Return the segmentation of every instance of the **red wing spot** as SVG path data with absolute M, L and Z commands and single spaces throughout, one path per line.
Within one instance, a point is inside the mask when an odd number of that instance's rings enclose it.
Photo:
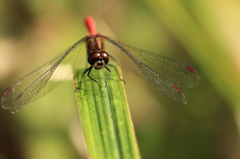
M 172 85 L 178 92 L 182 92 L 183 91 L 176 86 L 177 85 Z
M 21 97 L 23 93 L 19 94 L 15 100 L 16 101 Z
M 5 95 L 3 96 L 7 95 L 12 88 L 13 87 L 10 87 L 6 89 L 3 95 Z
M 187 69 L 193 73 L 196 73 L 196 71 L 192 68 L 190 66 L 186 66 Z

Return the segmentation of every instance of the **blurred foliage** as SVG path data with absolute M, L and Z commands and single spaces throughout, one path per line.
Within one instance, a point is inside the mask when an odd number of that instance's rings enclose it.
M 96 20 L 98 31 L 104 35 L 115 36 L 120 40 L 142 49 L 161 54 L 188 64 L 196 69 L 201 79 L 199 87 L 191 89 L 183 89 L 188 100 L 188 105 L 183 105 L 175 102 L 163 95 L 150 84 L 129 73 L 124 74 L 129 103 L 142 158 L 187 159 L 231 159 L 240 158 L 239 149 L 239 120 L 240 114 L 239 110 L 240 102 L 239 84 L 240 68 L 239 62 L 240 56 L 239 33 L 240 23 L 240 2 L 236 0 L 229 1 L 205 0 L 171 0 L 167 1 L 161 0 L 146 1 L 128 0 L 71 1 L 63 0 L 52 1 L 28 0 L 17 0 L 13 1 L 1 0 L 0 5 L 0 73 L 1 77 L 0 88 L 2 92 L 13 82 L 23 75 L 50 59 L 73 43 L 87 34 L 83 21 L 85 15 L 92 15 Z M 46 158 L 86 158 L 80 125 L 72 83 L 66 82 L 50 94 L 33 103 L 14 115 L 4 110 L 0 111 L 1 118 L 0 127 L 0 158 L 27 158 L 31 159 Z

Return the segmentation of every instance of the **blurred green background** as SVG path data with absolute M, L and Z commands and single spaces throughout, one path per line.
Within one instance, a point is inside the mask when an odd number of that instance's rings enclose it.
M 240 159 L 239 133 L 240 115 L 240 81 L 240 2 L 236 0 L 228 1 L 206 0 L 154 0 L 150 1 L 144 0 L 90 0 L 86 1 L 74 0 L 70 1 L 66 0 L 49 1 L 35 0 L 0 0 L 0 88 L 1 92 L 20 77 L 49 60 L 57 54 L 87 34 L 83 20 L 86 15 L 92 15 L 96 21 L 98 31 L 104 35 L 116 38 L 139 48 L 175 59 L 191 66 L 197 70 L 201 80 L 198 87 L 191 89 L 182 89 L 188 100 L 188 104 L 182 105 L 164 96 L 149 83 L 130 73 L 124 73 L 123 76 L 126 82 L 126 89 L 137 138 L 142 158 L 147 159 L 163 158 L 168 159 Z M 72 159 L 87 158 L 72 82 L 66 82 L 44 97 L 30 104 L 19 112 L 13 115 L 4 109 L 0 110 L 0 159 L 40 159 L 45 158 Z

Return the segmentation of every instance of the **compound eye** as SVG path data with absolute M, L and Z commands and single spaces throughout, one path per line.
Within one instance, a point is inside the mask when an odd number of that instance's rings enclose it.
M 100 55 L 103 59 L 106 65 L 109 61 L 108 53 L 104 51 L 103 50 L 100 54 Z
M 91 52 L 88 56 L 88 62 L 90 65 L 94 65 L 97 60 L 99 60 L 100 56 L 100 53 L 95 51 Z

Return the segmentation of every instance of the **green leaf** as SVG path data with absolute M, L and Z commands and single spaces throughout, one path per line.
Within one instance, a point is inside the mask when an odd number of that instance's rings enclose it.
M 81 120 L 87 149 L 89 158 L 94 159 L 139 159 L 140 157 L 132 122 L 128 106 L 125 92 L 124 87 L 124 82 L 120 80 L 119 75 L 113 67 L 107 66 L 110 68 L 111 72 L 110 78 L 105 83 L 105 78 L 108 77 L 109 73 L 105 68 L 100 70 L 93 69 L 90 75 L 93 79 L 97 80 L 101 87 L 97 83 L 92 80 L 85 74 L 80 89 L 79 82 L 81 79 L 82 74 L 84 70 L 80 70 L 76 71 L 75 81 L 76 93 L 80 116 Z

